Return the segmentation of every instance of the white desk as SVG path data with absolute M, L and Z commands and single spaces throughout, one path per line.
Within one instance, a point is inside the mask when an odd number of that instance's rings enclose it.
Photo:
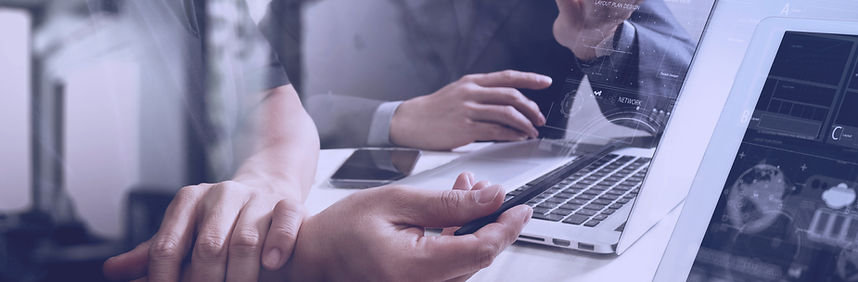
M 594 255 L 572 250 L 566 250 L 527 243 L 516 243 L 500 255 L 491 266 L 475 275 L 471 281 L 633 281 L 651 281 L 679 215 L 681 204 L 621 256 L 611 255 Z M 307 200 L 306 206 L 313 215 L 357 190 L 338 189 L 331 186 L 327 180 L 349 155 L 353 149 L 322 150 L 315 185 Z M 482 143 L 463 147 L 453 152 L 425 152 L 415 168 L 416 173 L 441 165 L 467 152 L 480 148 Z M 452 187 L 454 179 L 450 179 L 450 186 Z

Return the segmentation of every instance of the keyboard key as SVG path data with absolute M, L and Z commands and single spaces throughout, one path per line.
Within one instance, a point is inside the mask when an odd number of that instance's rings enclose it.
M 606 178 L 602 181 L 611 181 L 612 183 L 616 183 L 621 181 L 622 179 L 621 177 L 615 176 L 611 176 Z
M 540 207 L 537 207 L 533 208 L 533 213 L 534 215 L 539 214 L 544 214 L 548 213 L 550 209 L 548 208 Z
M 595 220 L 591 220 L 584 224 L 584 226 L 590 227 L 594 227 L 598 225 L 601 221 Z
M 545 200 L 545 203 L 559 204 L 565 202 L 566 199 L 558 197 L 552 197 Z
M 618 200 L 617 201 L 617 202 L 623 204 L 627 203 L 632 199 L 626 198 L 622 198 Z
M 609 195 L 614 195 L 619 196 L 624 194 L 626 192 L 617 189 L 613 189 L 608 191 L 604 194 Z
M 573 211 L 579 209 L 582 205 L 570 203 L 566 203 L 559 207 L 559 208 L 573 210 Z
M 604 209 L 606 206 L 601 204 L 597 204 L 593 203 L 594 204 L 590 204 L 584 207 L 584 209 L 588 210 L 592 210 L 597 211 Z
M 533 218 L 541 219 L 551 221 L 559 221 L 564 218 L 562 216 L 554 214 L 533 214 Z
M 574 204 L 581 205 L 587 204 L 589 201 L 589 199 L 582 199 L 576 198 L 574 199 L 570 199 L 568 203 Z
M 558 215 L 564 217 L 569 215 L 573 213 L 574 210 L 566 209 L 562 208 L 558 208 L 551 212 L 550 214 L 553 214 Z
M 601 194 L 602 191 L 601 191 L 594 189 L 590 189 L 588 190 L 583 192 L 582 195 L 591 195 L 595 196 Z
M 577 225 L 579 225 L 588 220 L 589 218 L 589 216 L 576 215 L 571 215 L 563 221 L 565 223 Z
M 601 199 L 597 199 L 592 201 L 592 203 L 594 203 L 604 205 L 608 205 L 612 203 L 614 201 Z
M 538 208 L 542 208 L 550 210 L 558 206 L 559 206 L 560 203 L 556 203 L 544 202 L 535 207 Z
M 619 196 L 617 195 L 607 193 L 603 195 L 599 198 L 602 199 L 611 200 L 615 200 L 619 198 Z
M 564 189 L 564 192 L 576 193 L 580 193 L 582 191 L 587 189 L 587 187 L 577 187 L 574 185 L 568 188 Z
M 613 204 L 608 208 L 614 209 L 618 209 L 622 207 L 623 205 L 624 204 L 616 203 L 614 204 Z
M 576 212 L 575 214 L 579 215 L 588 216 L 592 216 L 598 213 L 597 212 L 597 211 L 583 209 L 581 210 Z
M 603 221 L 609 216 L 605 214 L 600 214 L 595 216 L 592 218 L 595 220 Z
M 616 212 L 618 210 L 616 209 L 609 208 L 604 210 L 601 213 L 601 214 L 610 215 Z
M 593 199 L 594 197 L 595 199 L 595 195 L 591 194 L 585 194 L 583 193 L 579 195 L 574 198 L 576 199 L 588 201 Z
M 591 190 L 604 191 L 609 189 L 614 185 L 609 184 L 605 184 L 604 182 L 602 183 L 596 184 L 595 186 L 591 188 Z
M 636 187 L 636 185 L 632 186 L 630 185 L 625 185 L 621 184 L 613 188 L 619 191 L 625 192 L 630 190 Z

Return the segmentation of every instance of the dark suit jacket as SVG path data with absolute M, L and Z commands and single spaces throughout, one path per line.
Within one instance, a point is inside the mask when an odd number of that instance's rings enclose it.
M 557 126 L 566 125 L 563 116 L 549 113 L 549 109 L 560 111 L 559 105 L 571 90 L 576 89 L 584 74 L 588 75 L 594 87 L 619 87 L 635 93 L 660 93 L 675 97 L 695 47 L 682 28 L 673 20 L 670 12 L 661 0 L 647 0 L 629 21 L 634 27 L 629 54 L 615 55 L 582 65 L 568 49 L 559 45 L 553 37 L 552 26 L 558 12 L 554 1 L 494 0 L 473 1 L 459 0 L 328 0 L 314 3 L 300 21 L 291 20 L 293 25 L 270 27 L 290 21 L 276 20 L 278 15 L 287 15 L 295 12 L 281 10 L 289 0 L 274 0 L 271 10 L 262 24 L 270 38 L 286 36 L 287 40 L 277 39 L 273 42 L 293 81 L 305 95 L 305 102 L 319 129 L 323 148 L 365 146 L 375 111 L 382 102 L 404 100 L 431 93 L 467 74 L 491 72 L 510 69 L 540 73 L 552 76 L 556 83 L 545 91 L 524 91 L 550 117 L 549 124 Z M 605 111 L 617 106 L 610 103 L 600 103 Z

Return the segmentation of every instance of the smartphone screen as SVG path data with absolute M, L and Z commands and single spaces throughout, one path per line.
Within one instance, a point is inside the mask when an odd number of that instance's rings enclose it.
M 342 181 L 386 183 L 401 179 L 409 175 L 413 168 L 420 154 L 420 150 L 406 149 L 357 149 L 335 173 L 332 177 L 332 181 Z

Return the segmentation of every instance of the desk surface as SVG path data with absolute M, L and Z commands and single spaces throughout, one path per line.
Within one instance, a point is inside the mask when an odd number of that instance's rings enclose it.
M 681 204 L 621 256 L 611 255 L 594 255 L 577 251 L 555 248 L 534 244 L 518 242 L 501 254 L 490 267 L 478 273 L 473 277 L 473 281 L 651 281 L 657 268 L 681 209 Z M 357 190 L 337 189 L 328 184 L 327 180 L 349 155 L 353 149 L 321 150 L 315 185 L 307 200 L 306 206 L 313 215 Z M 425 152 L 415 168 L 416 173 L 444 164 L 467 152 L 480 148 L 485 144 L 475 144 L 460 148 L 452 152 Z M 452 187 L 453 179 L 449 181 Z

